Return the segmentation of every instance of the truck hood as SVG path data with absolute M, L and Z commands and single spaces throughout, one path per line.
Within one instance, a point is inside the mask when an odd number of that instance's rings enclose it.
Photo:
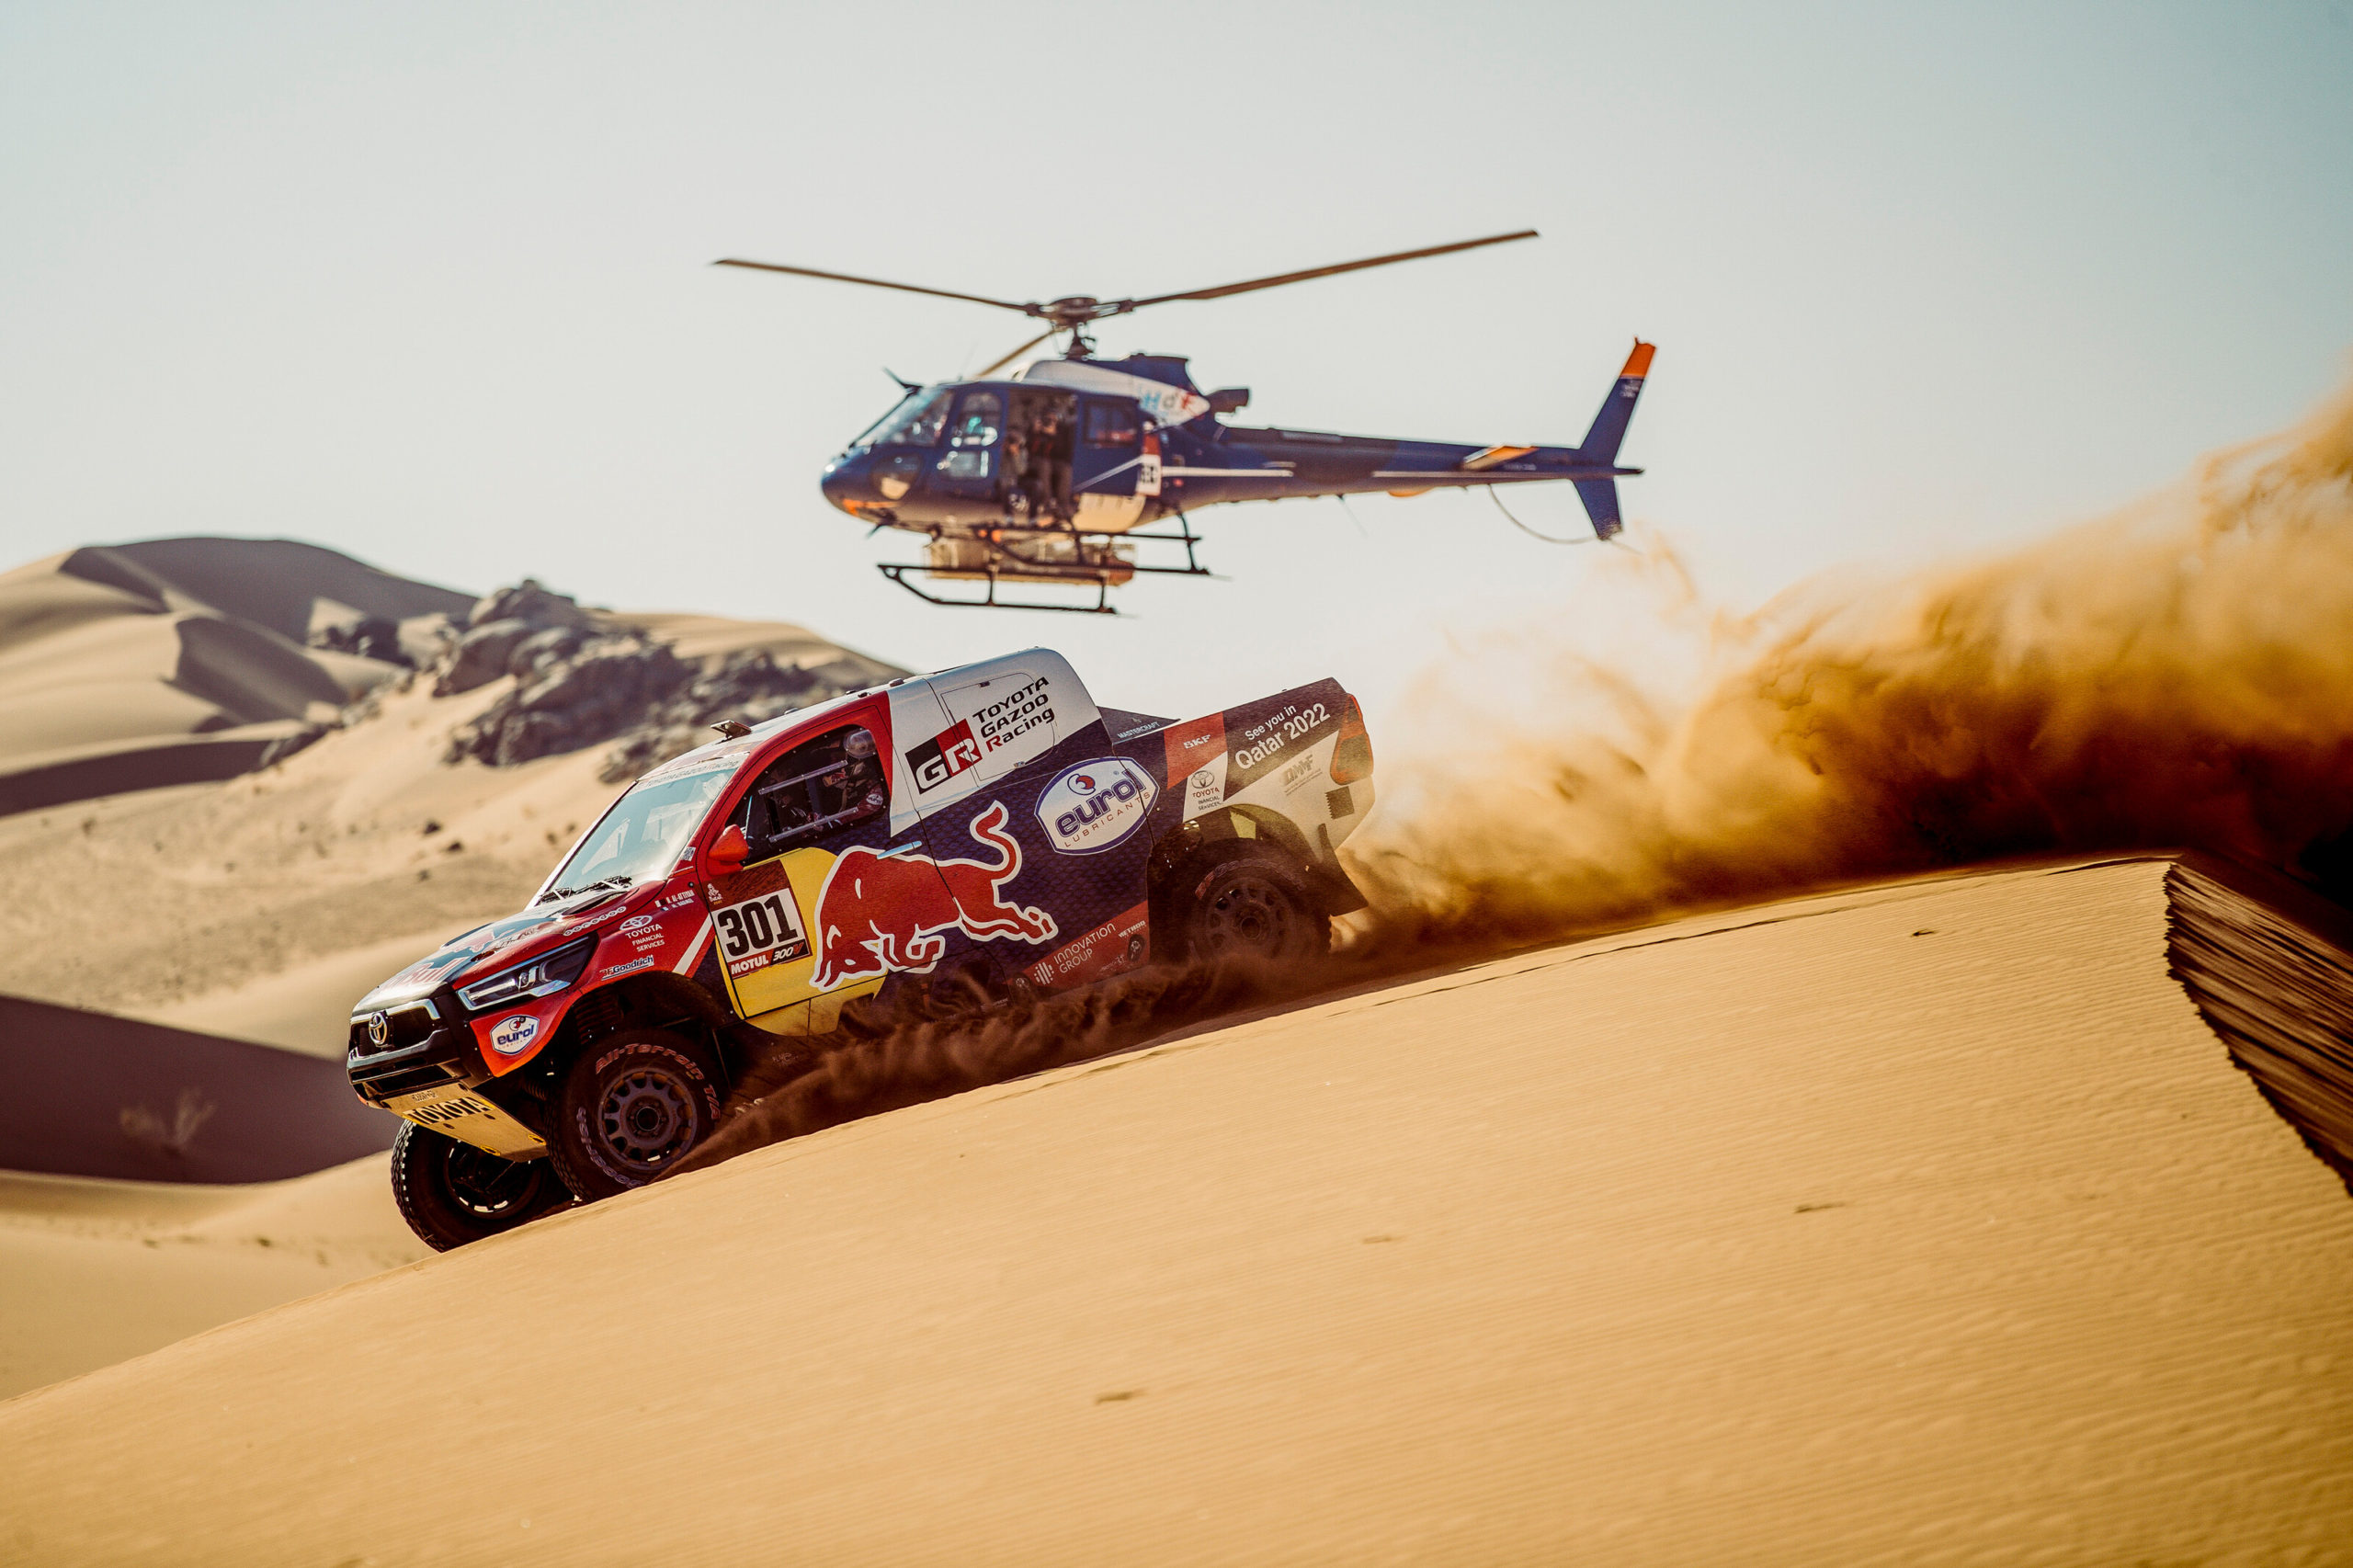
M 534 907 L 452 937 L 433 954 L 383 982 L 353 1007 L 354 1017 L 415 1000 L 451 983 L 478 978 L 530 958 L 574 937 L 602 925 L 648 899 L 657 889 L 657 884 L 639 888 L 592 890 L 558 903 Z

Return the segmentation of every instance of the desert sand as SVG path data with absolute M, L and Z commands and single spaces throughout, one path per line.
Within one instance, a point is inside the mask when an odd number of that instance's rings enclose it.
M 0 1406 L 0 1515 L 14 1558 L 44 1562 L 2342 1562 L 2353 1550 L 2353 1202 L 2209 1023 L 2218 947 L 2291 937 L 2307 984 L 2326 992 L 2344 956 L 2308 930 L 2246 937 L 2211 883 L 2160 857 L 1948 877 L 1721 913 L 1389 984 L 832 1130 L 257 1315 Z
M 133 1357 L 228 1321 L 426 1256 L 392 1203 L 381 1155 L 286 1182 L 244 1186 L 165 1185 L 0 1173 L 0 1276 L 10 1283 L 0 1294 L 0 1398 Z

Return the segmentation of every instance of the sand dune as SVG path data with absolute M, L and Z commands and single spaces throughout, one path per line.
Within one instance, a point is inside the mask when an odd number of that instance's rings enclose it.
M 381 1155 L 287 1182 L 251 1187 L 199 1187 L 0 1174 L 0 1275 L 12 1282 L 0 1295 L 0 1398 L 126 1359 L 247 1314 L 426 1256 L 393 1207 Z
M 256 767 L 278 745 L 394 673 L 391 664 L 304 645 L 313 631 L 371 618 L 416 623 L 467 612 L 471 597 L 387 574 L 333 551 L 288 540 L 183 539 L 78 550 L 0 574 L 0 812 L 20 812 L 117 792 L 228 778 Z
M 2353 1540 L 2352 1200 L 2241 1070 L 2174 968 L 2192 926 L 2215 952 L 2259 940 L 2202 873 L 2142 858 L 1909 883 L 1708 916 L 1389 986 L 840 1128 L 226 1327 L 0 1407 L 0 1506 L 17 1557 L 46 1562 L 821 1561 L 844 1562 L 2336 1561 Z M 2301 971 L 2319 998 L 2337 983 L 2325 962 Z
M 390 1148 L 397 1121 L 352 1096 L 338 1060 L 15 997 L 0 996 L 0 1166 L 8 1170 L 153 1182 L 246 1183 L 290 1178 Z

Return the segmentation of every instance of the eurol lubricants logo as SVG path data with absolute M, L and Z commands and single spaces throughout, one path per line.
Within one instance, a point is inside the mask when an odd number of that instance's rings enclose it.
M 503 1054 L 513 1054 L 519 1051 L 534 1039 L 540 1028 L 539 1019 L 528 1015 L 517 1015 L 500 1021 L 491 1031 L 491 1043 Z
M 1157 798 L 1158 790 L 1147 771 L 1126 758 L 1103 758 L 1083 763 L 1062 773 L 1043 790 L 1036 808 L 1036 817 L 1056 849 L 1066 854 L 1090 854 L 1108 850 L 1127 839 L 1142 825 Z

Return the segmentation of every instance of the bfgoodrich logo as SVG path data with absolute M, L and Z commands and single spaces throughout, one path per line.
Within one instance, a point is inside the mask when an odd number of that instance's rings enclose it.
M 1068 854 L 1089 854 L 1107 850 L 1124 841 L 1143 824 L 1157 797 L 1158 788 L 1142 767 L 1125 758 L 1102 758 L 1083 763 L 1062 773 L 1043 791 L 1035 809 L 1038 820 L 1058 851 Z

